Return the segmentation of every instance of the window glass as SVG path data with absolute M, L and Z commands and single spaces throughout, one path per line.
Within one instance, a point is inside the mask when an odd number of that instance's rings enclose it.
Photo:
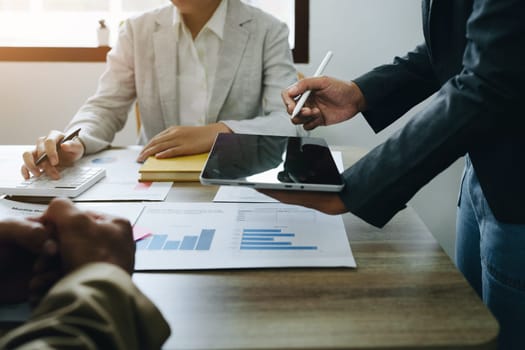
M 109 11 L 110 7 L 110 0 L 98 0 L 82 1 L 60 0 L 43 0 L 42 4 L 44 11 L 66 11 L 70 12 L 103 11 Z
M 146 1 L 142 0 L 122 0 L 122 8 L 124 12 L 141 12 L 148 8 L 153 8 L 168 4 L 171 1 L 161 0 Z
M 99 20 L 103 19 L 110 30 L 110 43 L 115 42 L 119 24 L 125 19 L 137 13 L 170 3 L 169 0 L 0 0 L 0 46 L 53 46 L 76 47 L 97 47 L 97 29 L 99 25 Z
M 161 6 L 169 4 L 170 0 L 0 0 L 0 46 L 53 46 L 76 47 L 97 47 L 97 29 L 99 25 L 99 20 L 103 19 L 110 30 L 110 45 L 117 39 L 118 27 L 121 22 L 132 15 Z M 294 36 L 293 30 L 294 0 L 242 0 L 273 14 L 288 24 L 291 31 L 290 39 Z M 293 39 L 289 40 L 293 48 Z
M 276 17 L 288 25 L 290 31 L 289 40 L 291 49 L 294 47 L 294 41 L 295 35 L 294 31 L 295 27 L 294 23 L 295 13 L 295 1 L 291 0 L 243 0 L 244 2 L 249 4 L 260 8 Z
M 30 0 L 0 0 L 0 11 L 28 11 L 30 8 Z

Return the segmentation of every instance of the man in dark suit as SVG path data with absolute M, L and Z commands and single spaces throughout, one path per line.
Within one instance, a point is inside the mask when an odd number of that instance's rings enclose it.
M 334 214 L 350 211 L 373 225 L 384 226 L 419 189 L 460 157 L 467 155 L 458 210 L 457 233 L 457 265 L 500 322 L 500 344 L 502 348 L 525 348 L 525 211 L 525 114 L 523 103 L 525 96 L 525 0 L 423 0 L 423 24 L 425 43 L 401 58 L 397 57 L 392 64 L 381 66 L 351 82 L 345 82 L 326 77 L 305 79 L 284 91 L 282 97 L 290 113 L 295 106 L 295 97 L 307 90 L 313 90 L 306 107 L 292 121 L 308 130 L 345 121 L 362 112 L 370 126 L 378 133 L 418 103 L 435 93 L 430 103 L 394 135 L 344 172 L 345 188 L 340 194 L 276 192 L 271 190 L 265 193 L 287 203 L 299 204 Z

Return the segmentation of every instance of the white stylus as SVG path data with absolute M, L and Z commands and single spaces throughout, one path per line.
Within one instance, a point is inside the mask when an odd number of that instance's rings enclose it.
M 311 92 L 311 90 L 307 90 L 302 94 L 295 107 L 292 113 L 291 118 L 293 118 L 297 115 L 304 105 L 304 104 L 308 98 Z M 321 75 L 333 55 L 332 51 L 328 51 L 318 68 L 314 74 L 314 77 L 317 77 Z

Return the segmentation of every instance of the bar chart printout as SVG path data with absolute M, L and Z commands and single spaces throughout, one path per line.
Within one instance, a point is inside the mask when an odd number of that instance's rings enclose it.
M 168 234 L 155 234 L 148 237 L 137 242 L 136 246 L 137 250 L 144 250 L 144 249 L 153 251 L 156 250 L 186 250 L 209 251 L 211 247 L 215 231 L 214 229 L 202 229 L 200 235 L 186 235 L 180 240 L 168 240 Z
M 244 229 L 242 235 L 240 249 L 243 250 L 316 250 L 319 248 L 314 245 L 294 245 L 291 239 L 296 236 L 294 233 L 286 233 L 282 232 L 282 229 Z
M 259 268 L 311 267 L 356 267 L 355 263 L 341 216 L 330 216 L 307 208 L 286 205 L 281 203 L 163 203 L 146 203 L 136 225 L 153 234 L 136 243 L 135 269 L 139 271 L 158 270 L 185 270 Z

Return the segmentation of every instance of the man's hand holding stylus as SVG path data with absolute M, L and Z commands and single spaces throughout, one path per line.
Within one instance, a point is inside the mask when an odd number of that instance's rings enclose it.
M 330 77 L 322 76 L 302 79 L 282 92 L 282 99 L 287 108 L 288 113 L 292 113 L 295 107 L 297 97 L 306 91 L 311 89 L 311 93 L 306 103 L 297 116 L 292 119 L 293 124 L 303 124 L 304 130 L 311 130 L 321 125 L 330 125 L 342 122 L 351 118 L 360 112 L 366 109 L 366 101 L 360 89 L 355 83 L 342 81 Z
M 304 130 L 311 130 L 321 125 L 333 125 L 347 120 L 366 109 L 366 102 L 364 96 L 358 86 L 352 82 L 347 82 L 323 76 L 302 79 L 282 92 L 282 98 L 287 108 L 288 113 L 292 114 L 296 105 L 297 97 L 306 91 L 311 90 L 309 97 L 301 111 L 291 120 L 295 124 L 303 124 Z M 295 191 L 273 190 L 265 190 L 259 189 L 258 191 L 283 203 L 299 205 L 317 210 L 330 215 L 342 214 L 348 211 L 343 202 L 337 193 L 328 192 Z
M 35 149 L 31 151 L 24 152 L 23 156 L 24 164 L 21 169 L 22 176 L 27 180 L 31 175 L 38 176 L 44 173 L 54 179 L 60 179 L 60 167 L 70 166 L 84 155 L 84 147 L 81 141 L 77 138 L 61 143 L 60 142 L 64 137 L 63 133 L 53 129 L 46 137 L 40 137 L 37 141 Z M 36 160 L 40 158 L 43 154 L 47 154 L 47 158 L 37 165 Z

